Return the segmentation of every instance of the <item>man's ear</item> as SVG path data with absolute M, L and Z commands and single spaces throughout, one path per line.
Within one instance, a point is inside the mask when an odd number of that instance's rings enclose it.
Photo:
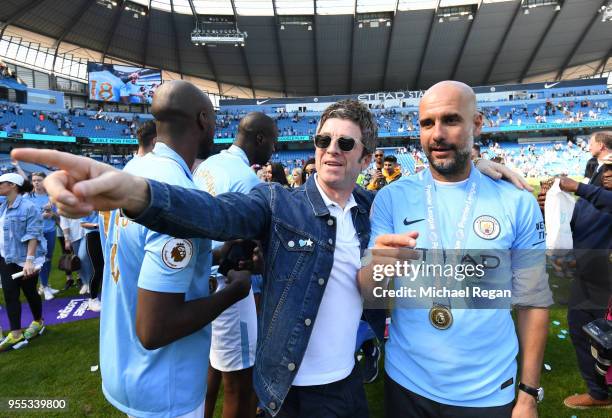
M 477 112 L 474 116 L 474 126 L 473 135 L 475 138 L 479 136 L 481 132 L 483 124 L 483 117 L 481 113 Z
M 372 161 L 373 155 L 372 153 L 368 153 L 361 158 L 362 169 L 364 169 L 368 167 Z
M 206 113 L 202 111 L 202 112 L 199 113 L 197 119 L 196 118 L 197 123 L 200 128 L 200 129 L 204 130 L 206 129 L 208 124 L 207 117 Z

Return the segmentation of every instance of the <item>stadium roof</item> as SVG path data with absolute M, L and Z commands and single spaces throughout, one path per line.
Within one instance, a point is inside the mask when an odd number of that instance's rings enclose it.
M 102 52 L 106 56 L 228 84 L 295 95 L 321 95 L 390 90 L 423 89 L 440 80 L 455 79 L 474 85 L 520 82 L 531 76 L 553 72 L 553 78 L 560 79 L 564 69 L 585 63 L 600 62 L 602 67 L 612 54 L 612 21 L 602 22 L 601 8 L 609 4 L 610 0 L 273 0 L 190 0 L 164 0 L 1 0 L 0 19 L 4 29 L 10 24 L 63 41 Z M 195 46 L 189 39 L 195 26 L 191 5 L 199 15 L 236 15 L 239 29 L 248 33 L 245 46 Z M 135 4 L 145 6 L 150 11 L 141 15 L 125 8 Z M 527 7 L 538 3 L 540 7 Z

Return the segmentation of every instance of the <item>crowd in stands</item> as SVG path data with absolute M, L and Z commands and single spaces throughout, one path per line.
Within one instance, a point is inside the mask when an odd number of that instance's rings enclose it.
M 563 175 L 578 176 L 582 175 L 586 162 L 590 157 L 587 141 L 579 137 L 575 143 L 571 141 L 563 142 L 552 142 L 524 144 L 483 140 L 481 144 L 483 158 L 503 163 L 528 178 L 540 178 L 563 174 Z M 404 147 L 386 148 L 380 151 L 386 156 L 391 155 L 397 159 L 397 166 L 404 176 L 413 174 L 423 167 L 427 165 L 427 159 L 419 144 L 412 143 Z M 312 151 L 282 151 L 272 154 L 271 162 L 280 163 L 289 172 L 294 169 L 304 168 L 307 160 L 313 156 Z M 369 173 L 374 165 L 374 161 L 371 166 L 364 174 Z
M 578 101 L 560 101 L 554 104 L 550 99 L 542 104 L 524 104 L 520 106 L 504 107 L 483 107 L 481 110 L 485 118 L 485 125 L 491 128 L 514 124 L 518 126 L 528 123 L 578 123 L 588 120 L 608 119 L 612 113 L 612 109 L 610 109 L 606 100 L 597 101 L 585 100 Z
M 135 114 L 130 118 L 123 116 L 111 116 L 104 113 L 101 108 L 97 113 L 88 112 L 82 109 L 70 109 L 66 112 L 35 110 L 26 110 L 19 104 L 5 102 L 0 104 L 0 131 L 4 131 L 10 134 L 17 134 L 30 133 L 69 136 L 92 137 L 114 137 L 135 138 L 136 131 L 141 121 L 140 115 Z
M 612 119 L 612 107 L 608 98 L 596 100 L 591 97 L 580 99 L 567 95 L 574 100 L 567 100 L 562 97 L 554 99 L 550 98 L 535 103 L 528 100 L 514 100 L 515 104 L 510 105 L 506 104 L 491 106 L 484 105 L 480 109 L 485 119 L 485 128 L 490 132 L 528 124 L 536 124 L 553 123 L 557 124 L 578 123 L 586 121 L 607 120 Z M 379 136 L 384 137 L 418 136 L 419 128 L 417 109 L 395 107 L 389 108 L 382 106 L 371 110 L 376 117 L 379 128 Z M 319 117 L 318 112 L 291 112 L 282 111 L 268 114 L 277 121 L 280 136 L 313 136 Z M 234 138 L 239 120 L 246 114 L 245 110 L 227 109 L 217 114 L 216 138 Z

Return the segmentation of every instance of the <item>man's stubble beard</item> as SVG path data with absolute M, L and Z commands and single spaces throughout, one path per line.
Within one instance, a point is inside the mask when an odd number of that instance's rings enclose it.
M 451 175 L 459 173 L 468 165 L 471 158 L 471 151 L 473 143 L 473 135 L 471 135 L 463 149 L 459 149 L 455 146 L 451 144 L 452 150 L 455 154 L 455 158 L 450 161 L 443 163 L 437 162 L 432 156 L 432 152 L 430 151 L 426 152 L 426 155 L 432 168 L 441 175 Z

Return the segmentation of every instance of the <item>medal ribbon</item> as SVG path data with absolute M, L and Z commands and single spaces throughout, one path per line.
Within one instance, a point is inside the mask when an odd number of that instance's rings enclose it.
M 443 266 L 446 260 L 445 248 L 443 244 L 443 236 L 441 235 L 438 220 L 440 219 L 436 205 L 437 196 L 434 196 L 436 189 L 435 183 L 430 170 L 424 173 L 426 182 L 425 187 L 426 219 L 430 249 L 434 250 L 432 262 Z M 453 249 L 455 253 L 451 262 L 456 264 L 460 262 L 463 255 L 464 244 L 467 242 L 466 226 L 472 219 L 474 210 L 477 200 L 477 196 L 478 184 L 481 178 L 482 174 L 472 165 L 466 186 L 467 194 L 463 209 L 461 213 L 461 217 L 456 225 L 456 230 L 454 236 L 454 244 Z M 450 309 L 451 304 L 449 297 L 445 300 L 438 298 L 434 298 L 434 305 L 441 305 Z

